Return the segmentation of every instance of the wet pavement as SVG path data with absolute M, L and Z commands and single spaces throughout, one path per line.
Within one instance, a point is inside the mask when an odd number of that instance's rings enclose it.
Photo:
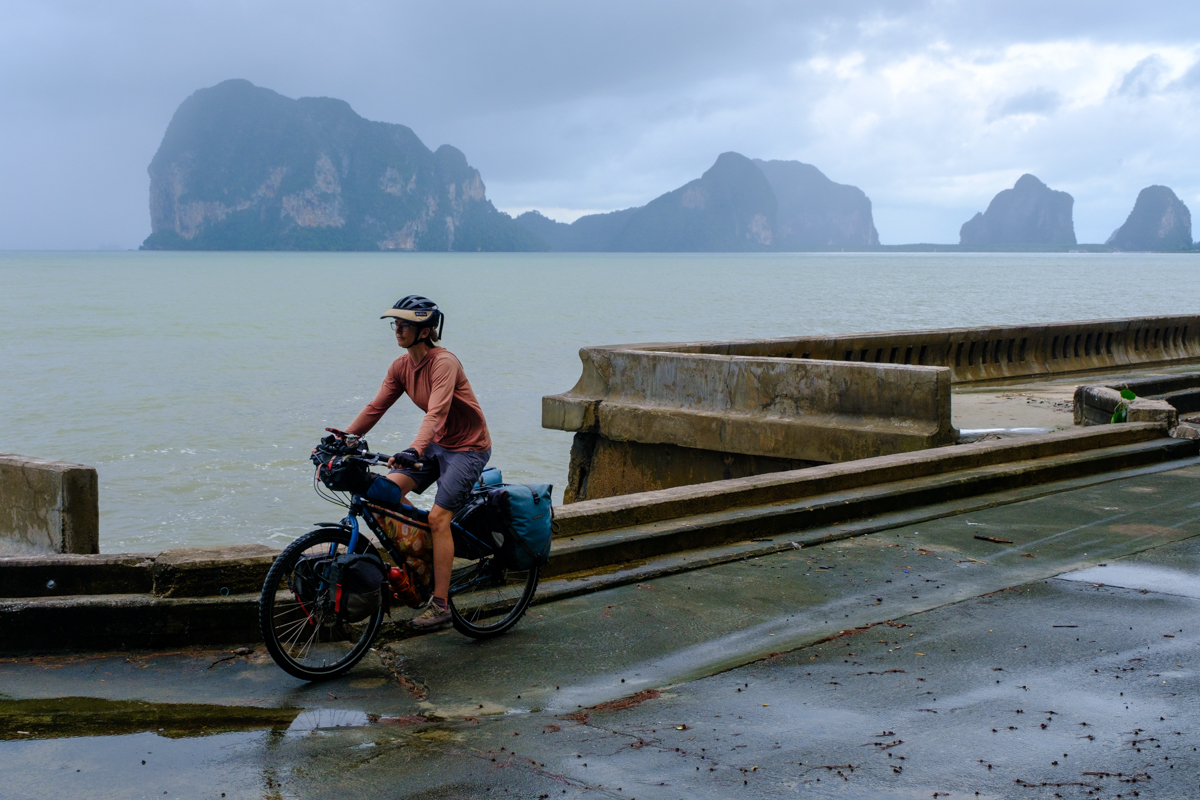
M 0 664 L 0 797 L 577 797 L 583 795 L 650 798 L 809 795 L 819 797 L 1200 797 L 1194 619 L 1200 598 L 1200 498 L 1200 466 L 1137 476 L 817 547 L 732 563 L 536 607 L 511 634 L 490 642 L 472 642 L 450 631 L 384 646 L 343 679 L 307 686 L 276 669 L 259 648 L 246 655 L 223 649 L 20 659 Z M 82 719 L 104 713 L 114 733 L 62 739 L 72 713 Z M 210 705 L 273 709 L 277 718 L 261 719 Z M 89 706 L 78 697 L 153 704 Z M 50 707 L 19 704 L 34 699 L 54 700 Z M 183 712 L 180 703 L 209 704 Z

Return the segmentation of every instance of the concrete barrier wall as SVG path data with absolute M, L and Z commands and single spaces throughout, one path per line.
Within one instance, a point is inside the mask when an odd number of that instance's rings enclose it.
M 587 347 L 580 352 L 585 371 L 576 387 L 567 393 L 543 398 L 543 427 L 595 432 L 610 440 L 670 444 L 689 448 L 825 462 L 849 460 L 883 453 L 908 452 L 955 440 L 950 422 L 950 381 L 946 369 L 876 364 L 853 364 Z
M 1076 388 L 1074 400 L 1075 425 L 1107 424 L 1119 404 L 1125 403 L 1128 421 L 1163 421 L 1171 427 L 1177 425 L 1177 415 L 1200 411 L 1200 372 L 1119 381 Z M 1122 400 L 1120 391 L 1128 389 L 1138 397 L 1131 402 Z
M 567 502 L 823 463 L 920 450 L 952 442 L 958 437 L 950 422 L 950 373 L 945 368 L 658 351 L 638 346 L 623 348 L 583 348 L 583 376 L 570 392 L 543 398 L 543 427 L 577 432 L 566 493 Z
M 949 395 L 951 385 L 1200 361 L 1200 315 L 1082 321 L 1037 325 L 869 333 L 838 336 L 733 341 L 647 344 L 582 349 L 583 374 L 572 391 L 543 398 L 543 427 L 576 432 L 565 496 L 568 502 L 801 467 L 801 462 L 828 463 L 917 450 L 954 442 Z
M 97 475 L 95 469 L 82 465 L 0 453 L 0 555 L 18 555 L 42 553 L 94 554 L 99 552 Z
M 954 384 L 1091 371 L 1132 366 L 1148 366 L 1200 360 L 1200 315 L 1095 320 L 1035 325 L 867 333 L 836 336 L 653 345 L 655 350 L 744 356 L 833 360 L 837 361 L 942 366 L 950 369 Z

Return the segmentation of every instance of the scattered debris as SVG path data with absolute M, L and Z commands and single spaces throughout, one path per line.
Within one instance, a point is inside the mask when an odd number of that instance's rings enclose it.
M 574 712 L 561 716 L 561 720 L 574 721 L 580 724 L 586 724 L 590 721 L 591 713 L 606 714 L 624 710 L 635 707 L 646 701 L 656 699 L 661 696 L 661 691 L 656 689 L 646 689 L 631 696 L 599 704 L 580 711 Z M 676 730 L 687 730 L 687 725 L 682 726 L 676 726 Z

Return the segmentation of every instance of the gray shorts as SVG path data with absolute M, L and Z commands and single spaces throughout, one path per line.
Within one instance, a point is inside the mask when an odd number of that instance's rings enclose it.
M 458 451 L 449 451 L 431 442 L 426 448 L 422 461 L 423 469 L 395 468 L 390 473 L 401 473 L 411 478 L 416 484 L 414 490 L 417 494 L 423 493 L 432 483 L 437 482 L 437 490 L 434 501 L 436 505 L 451 511 L 457 511 L 465 505 L 472 487 L 478 480 L 490 457 L 491 450 L 479 451 L 468 450 Z

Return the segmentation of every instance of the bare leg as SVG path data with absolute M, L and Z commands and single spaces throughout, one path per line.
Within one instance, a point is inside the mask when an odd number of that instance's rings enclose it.
M 409 476 L 403 473 L 397 472 L 387 474 L 385 477 L 400 488 L 402 493 L 401 502 L 407 505 L 407 494 L 414 489 L 416 485 L 414 480 Z
M 434 504 L 430 511 L 429 517 L 433 542 L 434 587 L 433 596 L 447 601 L 451 572 L 453 567 L 454 545 L 450 525 L 454 512 Z
M 450 577 L 453 567 L 454 545 L 450 525 L 454 512 L 434 504 L 430 511 L 429 518 L 432 537 L 434 576 L 433 596 L 444 600 L 448 599 Z M 402 502 L 407 503 L 407 493 L 415 489 L 416 483 L 410 476 L 398 472 L 389 473 L 386 477 L 397 485 L 403 493 Z

